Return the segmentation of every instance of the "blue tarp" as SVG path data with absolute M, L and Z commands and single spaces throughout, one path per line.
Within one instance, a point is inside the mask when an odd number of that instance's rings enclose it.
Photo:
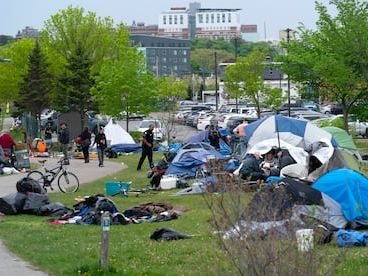
M 208 131 L 206 130 L 202 130 L 204 131 L 201 131 L 195 135 L 190 137 L 186 142 L 186 144 L 191 143 L 207 142 L 207 143 L 209 142 L 208 137 Z
M 205 163 L 208 157 L 213 157 L 219 159 L 225 158 L 217 151 L 211 146 L 207 144 L 197 143 L 188 144 L 183 147 L 178 153 L 166 171 L 165 175 L 184 175 L 186 174 L 192 177 L 194 177 L 197 170 L 199 168 Z
M 111 145 L 111 149 L 116 152 L 119 153 L 127 153 L 141 151 L 141 145 L 139 144 L 117 144 L 112 146 Z
M 368 179 L 363 175 L 355 171 L 345 168 L 341 169 L 337 169 L 329 172 L 319 178 L 312 186 L 315 189 L 326 194 L 340 204 L 343 213 L 346 219 L 350 222 L 357 222 L 363 224 L 368 224 Z

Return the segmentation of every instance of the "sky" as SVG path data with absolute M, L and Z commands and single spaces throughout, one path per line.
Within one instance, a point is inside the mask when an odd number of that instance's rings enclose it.
M 123 22 L 129 25 L 135 20 L 137 22 L 144 22 L 147 24 L 157 24 L 160 12 L 169 10 L 172 7 L 188 7 L 189 3 L 195 1 L 179 0 L 0 0 L 0 34 L 3 34 L 15 36 L 18 30 L 22 29 L 26 26 L 30 26 L 34 28 L 41 29 L 45 21 L 53 14 L 71 5 L 82 7 L 88 11 L 95 11 L 100 17 L 108 16 L 112 17 L 115 23 Z M 295 29 L 301 21 L 306 27 L 314 29 L 317 18 L 315 7 L 314 0 L 204 0 L 195 2 L 200 2 L 203 8 L 239 8 L 243 10 L 240 12 L 242 24 L 257 24 L 259 33 L 262 40 L 265 36 L 269 40 L 277 39 L 279 30 L 288 28 Z M 328 0 L 318 0 L 327 6 Z M 266 25 L 266 32 L 263 30 Z

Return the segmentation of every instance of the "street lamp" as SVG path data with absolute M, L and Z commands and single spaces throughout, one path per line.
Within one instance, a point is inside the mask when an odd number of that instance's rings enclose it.
M 217 65 L 218 67 L 217 62 L 217 52 L 214 53 L 215 69 L 215 90 L 216 106 L 216 111 L 218 111 L 218 100 L 219 102 L 218 95 L 218 70 Z

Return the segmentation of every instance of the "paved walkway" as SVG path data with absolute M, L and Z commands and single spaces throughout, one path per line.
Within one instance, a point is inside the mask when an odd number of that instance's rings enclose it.
M 67 167 L 68 170 L 75 173 L 78 177 L 81 184 L 80 188 L 83 192 L 83 184 L 87 183 L 106 176 L 111 175 L 126 167 L 121 164 L 113 162 L 105 162 L 105 167 L 99 168 L 96 160 L 91 160 L 89 164 L 84 164 L 83 160 L 72 159 Z M 0 275 L 24 276 L 22 275 L 33 276 L 46 275 L 46 274 L 38 270 L 20 259 L 8 251 L 4 245 L 0 242 Z M 21 173 L 16 175 L 0 176 L 0 197 L 13 192 L 16 192 L 16 182 L 27 175 L 26 173 Z M 46 168 L 53 168 L 59 159 L 50 158 L 46 163 Z M 58 191 L 57 184 L 55 181 L 54 184 L 55 191 Z M 37 162 L 33 158 L 30 162 Z

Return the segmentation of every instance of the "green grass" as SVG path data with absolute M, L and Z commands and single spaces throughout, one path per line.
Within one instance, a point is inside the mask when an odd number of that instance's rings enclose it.
M 196 196 L 177 197 L 172 195 L 172 190 L 155 194 L 148 194 L 137 197 L 131 195 L 127 198 L 119 197 L 112 197 L 113 201 L 118 205 L 119 210 L 123 210 L 143 202 L 156 201 L 185 206 L 189 209 L 178 220 L 160 223 L 144 223 L 136 225 L 112 226 L 110 233 L 110 265 L 115 268 L 118 274 L 152 274 L 161 275 L 165 274 L 186 275 L 211 274 L 218 272 L 231 273 L 233 270 L 218 246 L 217 240 L 208 222 L 209 218 L 209 212 L 202 197 Z M 45 271 L 53 275 L 74 275 L 78 270 L 85 271 L 86 267 L 94 270 L 99 261 L 101 231 L 99 226 L 62 225 L 57 226 L 48 224 L 48 218 L 24 215 L 8 216 L 0 225 L 0 237 L 11 251 Z M 139 173 L 135 170 L 139 155 L 121 156 L 118 161 L 125 163 L 130 167 L 114 176 L 120 180 L 128 180 L 133 182 L 134 187 L 144 187 L 149 183 L 144 169 Z M 74 197 L 95 194 L 104 192 L 104 180 L 99 180 L 90 184 L 81 186 L 81 190 L 76 194 L 71 195 L 57 194 L 50 194 L 51 202 L 61 202 L 69 206 L 75 203 Z M 149 239 L 151 234 L 159 227 L 169 227 L 181 232 L 193 235 L 193 239 L 158 243 Z
M 121 211 L 140 203 L 152 201 L 169 203 L 175 205 L 183 205 L 189 209 L 179 219 L 167 222 L 157 223 L 145 223 L 133 225 L 117 226 L 112 226 L 110 233 L 110 261 L 111 271 L 108 275 L 205 275 L 222 274 L 231 275 L 237 273 L 222 251 L 209 223 L 210 213 L 202 197 L 198 196 L 173 196 L 173 191 L 165 191 L 155 194 L 146 194 L 138 197 L 132 196 L 125 198 L 117 196 L 112 198 Z M 81 275 L 104 275 L 99 270 L 98 264 L 100 252 L 101 231 L 99 226 L 61 225 L 56 226 L 48 224 L 48 218 L 24 215 L 6 217 L 0 224 L 0 237 L 11 251 L 48 273 L 52 275 L 78 275 L 78 270 Z M 125 181 L 132 181 L 135 188 L 144 187 L 148 184 L 145 171 L 148 167 L 146 162 L 141 173 L 135 170 L 139 155 L 120 156 L 116 161 L 127 164 L 128 168 L 111 177 L 81 186 L 81 190 L 77 194 L 69 195 L 57 193 L 49 195 L 52 202 L 61 202 L 69 206 L 75 203 L 74 198 L 78 196 L 90 195 L 104 192 L 104 181 L 114 179 Z M 346 258 L 339 268 L 339 275 L 363 275 L 368 269 L 368 251 L 364 248 L 356 248 L 349 250 Z M 170 227 L 179 232 L 193 235 L 192 239 L 158 243 L 149 239 L 151 234 L 159 227 Z M 333 245 L 327 245 L 323 250 L 337 253 L 341 250 Z M 161 156 L 155 155 L 156 160 Z

